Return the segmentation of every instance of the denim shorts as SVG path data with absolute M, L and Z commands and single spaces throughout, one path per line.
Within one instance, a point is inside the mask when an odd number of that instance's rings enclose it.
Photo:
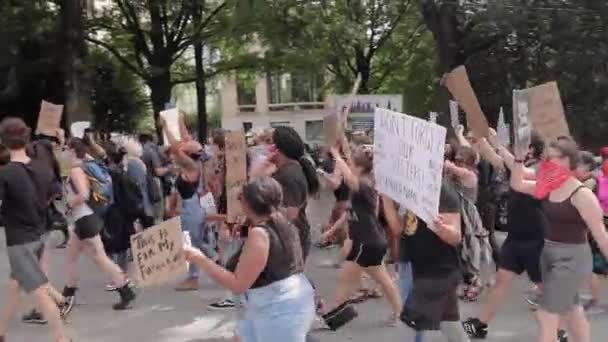
M 248 290 L 243 297 L 245 311 L 243 319 L 239 321 L 237 333 L 242 342 L 306 342 L 306 336 L 312 325 L 315 315 L 314 291 L 309 281 L 304 274 L 297 274 L 283 280 L 275 282 L 267 286 Z

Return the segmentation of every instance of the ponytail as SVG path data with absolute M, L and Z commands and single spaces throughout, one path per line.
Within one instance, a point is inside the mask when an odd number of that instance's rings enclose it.
M 307 181 L 309 194 L 315 194 L 319 191 L 320 183 L 318 178 L 317 173 L 312 163 L 306 157 L 302 156 L 298 161 L 302 168 Z

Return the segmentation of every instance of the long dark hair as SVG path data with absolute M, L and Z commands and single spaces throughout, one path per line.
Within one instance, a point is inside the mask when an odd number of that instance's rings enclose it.
M 293 128 L 286 126 L 279 126 L 281 127 L 276 127 L 273 133 L 273 142 L 277 149 L 287 157 L 287 158 L 298 161 L 302 168 L 307 181 L 309 194 L 313 194 L 317 193 L 320 187 L 320 183 L 314 166 L 305 156 L 305 146 L 303 141 L 297 132 Z
M 46 139 L 42 139 L 35 141 L 26 149 L 29 157 L 35 160 L 42 162 L 53 170 L 54 175 L 57 180 L 61 179 L 61 172 L 60 165 L 53 150 L 53 146 L 51 141 Z

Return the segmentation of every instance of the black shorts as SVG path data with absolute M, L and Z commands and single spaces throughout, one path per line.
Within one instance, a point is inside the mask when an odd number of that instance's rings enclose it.
M 412 291 L 408 297 L 401 314 L 401 320 L 407 325 L 417 331 L 428 331 L 439 330 L 441 322 L 459 322 L 460 320 L 457 291 L 461 276 L 459 272 L 454 272 L 442 278 L 425 278 L 414 275 Z
M 84 240 L 93 238 L 98 235 L 101 231 L 103 227 L 103 221 L 95 214 L 90 214 L 92 215 L 85 216 L 79 219 L 75 222 L 74 228 L 74 232 L 80 240 Z
M 512 272 L 519 275 L 526 271 L 530 280 L 534 283 L 537 284 L 541 283 L 542 279 L 540 267 L 540 258 L 544 245 L 544 241 L 525 241 L 510 239 L 507 237 L 501 249 L 500 262 L 499 268 Z
M 347 260 L 355 263 L 364 268 L 378 266 L 382 265 L 387 252 L 387 245 L 383 244 L 376 245 L 356 243 L 354 241 L 350 252 L 346 259 Z

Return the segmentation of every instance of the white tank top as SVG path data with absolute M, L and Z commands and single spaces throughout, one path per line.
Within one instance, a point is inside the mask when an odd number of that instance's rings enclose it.
M 71 209 L 68 213 L 67 219 L 72 223 L 76 222 L 78 220 L 83 217 L 91 215 L 95 212 L 91 209 L 88 205 L 85 200 L 85 202 Z M 72 200 L 76 195 L 76 191 L 74 188 L 73 183 L 69 177 L 65 184 L 65 188 L 68 202 L 72 201 Z M 87 190 L 85 197 L 88 201 L 90 190 Z

